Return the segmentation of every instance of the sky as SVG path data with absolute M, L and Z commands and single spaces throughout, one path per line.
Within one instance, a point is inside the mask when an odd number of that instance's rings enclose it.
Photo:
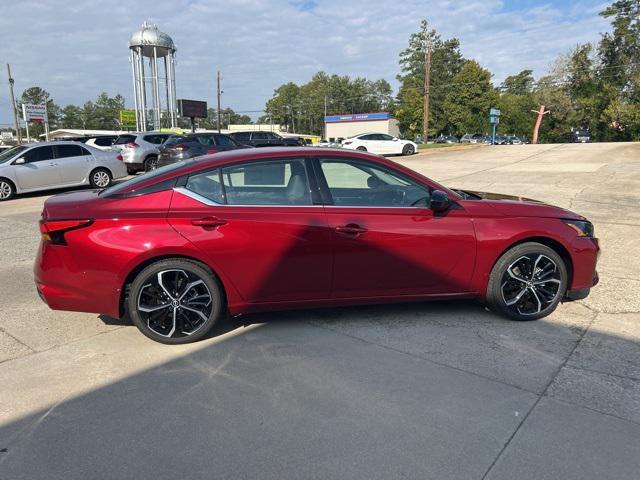
M 374 79 L 385 78 L 397 92 L 398 53 L 406 47 L 410 33 L 418 31 L 422 17 L 445 38 L 459 37 L 463 56 L 476 60 L 494 74 L 493 81 L 497 85 L 507 76 L 528 68 L 537 77 L 545 73 L 558 55 L 568 51 L 579 43 L 596 42 L 609 27 L 609 21 L 597 15 L 609 2 L 594 0 L 571 1 L 503 0 L 225 0 L 0 0 L 2 14 L 0 18 L 0 127 L 12 123 L 5 63 L 11 63 L 17 97 L 27 88 L 36 85 L 48 91 L 56 103 L 81 105 L 104 91 L 111 95 L 122 94 L 128 106 L 133 106 L 133 90 L 128 48 L 129 37 L 145 20 L 154 23 L 171 36 L 177 47 L 176 85 L 178 98 L 206 100 L 211 107 L 215 105 L 216 70 L 220 70 L 222 78 L 222 108 L 230 107 L 256 118 L 277 87 L 286 82 L 305 83 L 316 71 Z

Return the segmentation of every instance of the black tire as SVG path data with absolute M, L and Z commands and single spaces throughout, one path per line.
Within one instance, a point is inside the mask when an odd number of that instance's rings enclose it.
M 492 269 L 487 289 L 486 300 L 489 307 L 494 311 L 514 320 L 523 321 L 536 320 L 552 313 L 555 309 L 565 294 L 568 280 L 567 268 L 563 259 L 558 253 L 549 247 L 536 242 L 528 242 L 516 246 L 504 253 L 496 263 Z
M 0 201 L 4 201 L 12 199 L 16 193 L 16 189 L 14 184 L 8 179 L 4 178 L 0 178 Z
M 224 298 L 222 289 L 214 275 L 206 266 L 194 261 L 183 259 L 169 259 L 156 262 L 143 269 L 136 277 L 131 285 L 127 302 L 127 310 L 133 322 L 144 335 L 155 341 L 166 344 L 184 344 L 198 341 L 208 334 L 222 315 Z M 159 287 L 158 278 L 163 278 L 162 283 L 167 285 L 163 288 Z M 139 309 L 148 308 L 153 300 L 152 312 Z M 208 294 L 210 303 L 202 305 Z M 203 281 L 199 285 L 188 287 L 199 280 Z M 188 305 L 195 308 L 199 313 L 186 306 Z M 182 300 L 185 296 L 188 300 Z
M 154 170 L 158 167 L 158 157 L 154 155 L 147 157 L 144 161 L 143 168 L 144 166 L 144 171 L 147 172 Z
M 415 153 L 415 149 L 414 149 L 413 145 L 408 144 L 403 147 L 402 154 L 403 155 L 405 156 L 412 155 Z
M 96 168 L 90 173 L 89 177 L 90 183 L 92 187 L 97 189 L 106 188 L 110 186 L 113 178 L 111 173 L 108 169 L 104 168 Z
M 356 148 L 356 150 L 365 152 L 367 151 L 366 147 L 362 146 L 360 146 Z

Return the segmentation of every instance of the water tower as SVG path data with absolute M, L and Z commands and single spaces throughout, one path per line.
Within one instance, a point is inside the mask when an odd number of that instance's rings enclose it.
M 134 32 L 129 41 L 130 55 L 133 74 L 135 110 L 138 131 L 147 131 L 150 124 L 154 130 L 160 129 L 163 110 L 166 112 L 167 122 L 173 129 L 176 125 L 175 60 L 176 48 L 170 36 L 160 31 L 157 25 L 149 24 L 145 21 L 140 30 Z M 160 77 L 158 65 L 159 61 L 164 64 L 164 77 Z M 148 104 L 148 86 L 152 101 Z M 163 108 L 163 97 L 166 92 L 166 100 Z M 145 64 L 148 64 L 148 73 L 145 73 Z M 161 83 L 163 87 L 163 94 L 161 98 Z

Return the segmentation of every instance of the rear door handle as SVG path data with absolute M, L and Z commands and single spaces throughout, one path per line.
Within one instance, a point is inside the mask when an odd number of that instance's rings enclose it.
M 202 227 L 206 229 L 212 229 L 227 223 L 226 221 L 217 217 L 211 216 L 197 219 L 193 219 L 191 222 L 194 226 L 198 226 Z
M 358 235 L 367 231 L 367 229 L 360 226 L 356 224 L 348 224 L 344 226 L 338 226 L 334 228 L 337 233 L 348 235 L 354 235 L 352 236 Z

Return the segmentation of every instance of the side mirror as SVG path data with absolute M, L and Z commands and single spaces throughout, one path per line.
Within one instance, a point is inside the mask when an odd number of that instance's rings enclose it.
M 399 139 L 397 137 L 393 137 L 393 141 L 398 141 Z
M 26 163 L 25 158 L 23 157 L 19 157 L 21 158 L 16 159 L 13 164 L 16 165 L 21 165 Z
M 429 208 L 435 212 L 443 212 L 449 209 L 451 205 L 451 201 L 448 196 L 446 192 L 438 190 L 434 190 L 431 194 Z

